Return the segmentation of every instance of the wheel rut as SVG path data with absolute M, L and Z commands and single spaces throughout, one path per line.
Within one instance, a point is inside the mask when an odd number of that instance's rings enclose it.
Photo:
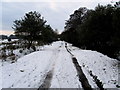
M 50 88 L 51 84 L 51 82 L 53 75 L 53 71 L 55 70 L 52 70 L 48 72 L 43 83 L 42 84 L 39 88 L 38 90 L 40 90 L 42 88 Z
M 73 63 L 77 71 L 78 77 L 79 77 L 79 81 L 80 81 L 84 90 L 92 90 L 92 88 L 88 81 L 88 80 L 82 70 L 80 65 L 79 64 L 77 60 L 67 47 L 67 44 L 65 44 L 66 50 L 71 54 Z
M 45 78 L 43 82 L 39 87 L 37 90 L 41 90 L 41 88 L 45 88 L 46 90 L 50 88 L 52 79 L 53 78 L 54 70 L 56 63 L 56 61 L 58 57 L 60 50 L 58 49 L 59 50 L 55 50 L 52 57 L 51 56 L 51 61 L 53 61 L 53 63 L 51 63 L 48 67 L 48 71 L 45 76 Z

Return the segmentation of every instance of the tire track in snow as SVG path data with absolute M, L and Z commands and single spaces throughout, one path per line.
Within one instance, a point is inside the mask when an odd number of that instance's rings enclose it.
M 91 86 L 88 81 L 88 80 L 82 70 L 81 67 L 77 61 L 77 60 L 67 47 L 67 42 L 65 45 L 66 50 L 71 54 L 74 65 L 77 71 L 79 77 L 79 81 L 80 81 L 84 90 L 92 90 Z
M 54 69 L 52 69 L 52 70 L 48 72 L 44 81 L 41 86 L 40 86 L 38 90 L 40 90 L 40 88 L 49 88 L 51 85 L 51 83 L 53 75 Z
M 97 76 L 92 74 L 92 71 L 89 71 L 90 75 L 93 79 L 97 85 L 100 89 L 101 90 L 105 90 L 103 87 L 103 85 L 101 81 L 97 78 Z
M 50 70 L 47 73 L 44 80 L 43 83 L 40 85 L 40 87 L 37 89 L 40 90 L 41 88 L 50 88 L 51 85 L 51 82 L 53 77 L 53 73 L 54 73 L 54 67 L 55 67 L 56 61 L 60 51 L 59 49 L 54 51 L 54 53 L 53 56 L 51 58 L 52 61 L 54 62 L 52 63 L 52 66 L 50 65 L 48 69 L 50 68 Z M 60 47 L 59 47 L 60 48 Z M 53 61 L 54 60 L 54 61 Z

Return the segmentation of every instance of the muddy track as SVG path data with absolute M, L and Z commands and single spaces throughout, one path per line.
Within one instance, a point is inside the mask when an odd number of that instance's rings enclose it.
M 67 47 L 67 45 L 65 45 L 67 51 L 71 54 L 72 58 L 72 60 L 77 71 L 78 77 L 79 75 L 79 80 L 81 83 L 84 90 L 92 90 L 91 86 L 88 81 L 86 77 L 81 68 L 81 67 L 77 61 L 77 60 Z

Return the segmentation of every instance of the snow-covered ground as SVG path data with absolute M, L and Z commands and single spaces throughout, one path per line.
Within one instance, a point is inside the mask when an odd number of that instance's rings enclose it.
M 46 45 L 43 47 L 41 47 L 41 51 L 37 51 L 30 54 L 24 56 L 18 59 L 17 62 L 10 64 L 12 63 L 7 62 L 3 62 L 1 66 L 0 67 L 0 71 L 2 67 L 2 70 L 2 80 L 2 88 L 38 88 L 45 82 L 47 82 L 47 84 L 50 84 L 49 88 L 82 88 L 81 82 L 79 80 L 76 69 L 72 61 L 72 56 L 68 52 L 65 47 L 65 42 L 59 41 L 53 43 L 50 45 Z M 102 54 L 95 51 L 86 50 L 82 50 L 72 46 L 69 44 L 67 44 L 67 46 L 70 50 L 73 55 L 75 56 L 85 75 L 92 88 L 98 88 L 93 78 L 90 74 L 90 72 L 99 79 L 102 83 L 104 88 L 116 88 L 116 85 L 118 85 L 118 61 L 114 59 L 112 59 Z M 50 72 L 51 76 L 49 78 L 45 78 L 47 77 Z M 47 81 L 48 79 L 49 81 L 49 82 Z
M 90 78 L 87 80 L 90 80 L 91 77 L 89 73 L 91 70 L 94 76 L 95 74 L 102 83 L 103 83 L 103 87 L 106 88 L 116 88 L 116 85 L 118 85 L 118 62 L 119 64 L 118 60 L 110 58 L 102 54 L 95 51 L 87 50 L 81 50 L 77 48 L 73 47 L 70 44 L 69 47 L 71 50 L 73 54 L 77 59 L 83 70 L 87 77 L 88 78 Z

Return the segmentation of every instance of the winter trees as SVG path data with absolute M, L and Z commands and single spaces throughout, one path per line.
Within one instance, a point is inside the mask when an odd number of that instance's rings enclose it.
M 83 7 L 84 8 L 79 8 L 79 9 L 74 11 L 74 14 L 70 15 L 70 19 L 66 21 L 65 26 L 66 24 L 65 29 L 65 31 L 63 32 L 61 36 L 65 38 L 63 39 L 67 39 L 65 40 L 69 42 L 72 43 L 77 46 L 79 38 L 78 40 L 79 36 L 79 34 L 78 30 L 77 30 L 82 23 L 83 17 L 87 10 L 87 8 Z
M 70 15 L 70 19 L 66 22 L 65 30 L 61 35 L 62 38 L 67 41 L 78 47 L 83 48 L 94 50 L 96 50 L 111 57 L 115 57 L 119 54 L 120 48 L 120 14 L 120 2 L 118 2 L 113 6 L 109 4 L 105 6 L 101 5 L 99 5 L 94 9 L 96 10 L 83 9 L 79 9 L 74 12 L 74 14 Z M 76 11 L 78 12 L 79 10 L 79 13 L 77 13 L 77 16 L 82 17 L 80 18 L 76 17 Z M 71 28 L 66 28 L 66 27 L 70 27 Z M 72 20 L 71 18 L 72 16 Z
M 52 32 L 54 32 L 52 28 L 49 26 L 48 28 L 48 25 L 45 25 L 46 21 L 42 16 L 41 18 L 41 14 L 35 11 L 33 13 L 32 11 L 27 13 L 26 13 L 24 17 L 20 20 L 15 20 L 14 22 L 13 29 L 15 30 L 15 34 L 18 36 L 19 36 L 23 39 L 28 41 L 28 47 L 29 49 L 32 45 L 33 41 L 44 41 L 45 35 L 48 37 L 47 40 L 49 37 L 53 36 L 54 33 Z M 48 34 L 51 32 L 53 34 Z M 52 39 L 50 37 L 51 40 L 52 42 Z M 44 34 L 45 33 L 47 34 Z

